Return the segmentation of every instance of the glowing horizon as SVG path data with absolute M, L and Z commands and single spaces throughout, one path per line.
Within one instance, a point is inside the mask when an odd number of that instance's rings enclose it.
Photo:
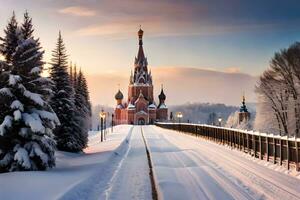
M 209 70 L 223 73 L 225 78 L 228 74 L 244 74 L 255 78 L 266 68 L 274 52 L 286 47 L 299 39 L 299 13 L 296 8 L 300 5 L 298 1 L 293 1 L 288 4 L 280 1 L 252 1 L 238 1 L 226 2 L 215 0 L 210 2 L 193 0 L 185 1 L 144 1 L 132 0 L 124 2 L 119 0 L 115 1 L 103 0 L 95 1 L 89 0 L 85 1 L 79 0 L 54 1 L 46 0 L 41 3 L 37 0 L 20 1 L 14 0 L 7 1 L 0 0 L 0 28 L 4 28 L 14 9 L 18 20 L 22 21 L 23 14 L 26 8 L 33 19 L 35 34 L 39 38 L 45 51 L 44 59 L 48 62 L 51 57 L 51 52 L 54 48 L 59 30 L 61 30 L 66 46 L 70 61 L 77 64 L 89 77 L 97 75 L 100 77 L 109 75 L 115 78 L 121 74 L 128 78 L 137 52 L 137 31 L 141 23 L 144 31 L 144 49 L 149 62 L 149 67 L 155 71 L 172 67 L 172 73 L 180 72 L 184 69 L 190 69 Z M 232 99 L 228 101 L 221 97 L 212 95 L 208 100 L 213 99 L 217 102 L 225 102 L 231 104 L 237 104 Z M 114 91 L 116 86 L 107 82 L 101 84 L 110 85 L 109 89 Z M 169 85 L 167 90 L 174 91 L 174 85 Z M 102 103 L 96 98 L 92 100 L 95 104 Z M 200 97 L 188 101 L 203 101 Z M 248 83 L 241 82 L 241 86 L 248 87 Z M 172 77 L 168 77 L 165 82 L 172 82 Z M 254 100 L 253 89 L 249 96 Z M 188 85 L 185 89 L 192 93 Z M 181 103 L 185 103 L 186 99 L 182 98 Z

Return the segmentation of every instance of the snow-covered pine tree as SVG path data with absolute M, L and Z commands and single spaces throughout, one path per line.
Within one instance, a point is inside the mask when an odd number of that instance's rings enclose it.
M 24 16 L 24 20 L 21 26 L 21 31 L 23 39 L 33 38 L 31 37 L 33 37 L 34 27 L 33 29 L 32 18 L 28 15 L 30 14 L 26 11 L 25 10 Z M 38 39 L 35 41 L 38 42 Z
M 86 102 L 86 106 L 88 111 L 88 115 L 91 117 L 91 113 L 92 113 L 91 109 L 91 105 L 89 93 L 87 82 L 84 74 L 82 73 L 84 72 L 79 71 L 81 72 L 82 80 L 82 95 L 83 95 Z
M 71 84 L 70 77 L 68 73 L 68 64 L 66 50 L 60 31 L 57 42 L 56 47 L 53 51 L 52 55 L 50 71 L 50 77 L 54 84 L 55 85 L 53 89 L 54 93 L 51 99 L 50 104 L 60 120 L 61 124 L 54 132 L 56 137 L 57 144 L 57 148 L 60 150 L 72 152 L 77 152 L 82 150 L 81 139 L 79 130 L 79 124 L 76 116 L 75 116 L 74 93 L 74 89 Z
M 71 85 L 74 87 L 73 81 L 74 83 L 73 74 L 73 67 L 72 62 L 70 62 L 70 66 L 69 73 Z
M 11 65 L 9 65 L 4 61 L 0 61 L 0 89 L 6 86 L 8 82 L 9 75 L 11 67 Z M 0 123 L 4 120 L 5 114 L 9 109 L 9 105 L 7 105 L 7 99 L 3 97 L 1 98 L 0 99 Z
M 2 39 L 2 37 L 0 37 L 0 41 L 2 42 L 0 45 L 0 52 L 4 57 L 6 62 L 10 64 L 11 64 L 12 60 L 13 53 L 14 53 L 16 48 L 18 45 L 18 31 L 21 29 L 18 29 L 18 25 L 14 11 L 13 14 L 8 23 L 5 30 L 4 31 L 5 35 Z
M 74 72 L 72 77 L 73 79 L 73 84 L 74 90 L 76 88 L 77 78 L 78 78 L 77 73 L 77 66 L 75 62 L 74 68 Z
M 50 86 L 51 82 L 49 79 L 40 76 L 43 69 L 42 57 L 44 53 L 36 40 L 32 37 L 25 39 L 19 33 L 18 44 L 14 52 L 10 52 L 12 56 L 8 59 L 12 64 L 12 68 L 8 78 L 8 84 L 0 89 L 0 98 L 7 98 L 6 104 L 9 105 L 9 110 L 6 111 L 6 115 L 0 126 L 1 145 L 0 148 L 0 171 L 39 170 L 43 170 L 55 166 L 55 142 L 52 131 L 59 124 L 59 120 L 49 104 L 47 103 L 51 94 Z
M 88 138 L 88 134 L 90 122 L 90 112 L 89 108 L 88 103 L 86 100 L 86 93 L 89 94 L 85 91 L 84 86 L 84 77 L 82 72 L 80 68 L 80 70 L 78 74 L 78 76 L 76 70 L 74 73 L 74 77 L 76 77 L 74 84 L 75 86 L 75 101 L 76 111 L 80 127 L 81 142 L 82 148 L 85 148 L 87 144 Z
M 91 128 L 92 124 L 91 120 L 92 118 L 92 107 L 90 99 L 89 92 L 88 88 L 87 81 L 84 74 L 82 72 L 82 81 L 83 95 L 85 100 L 88 113 L 87 114 L 87 124 L 88 128 L 87 126 L 87 131 Z

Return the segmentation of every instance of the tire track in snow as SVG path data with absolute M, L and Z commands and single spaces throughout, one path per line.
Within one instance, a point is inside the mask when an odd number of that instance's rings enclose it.
M 128 157 L 129 151 L 131 147 L 131 142 L 130 142 L 132 135 L 133 127 L 130 131 L 130 135 L 127 139 L 126 137 L 126 143 L 128 144 L 126 148 L 127 148 L 125 153 L 123 157 L 119 162 L 109 182 L 108 183 L 108 188 L 104 191 L 105 197 L 106 200 L 108 200 L 110 196 L 111 191 L 113 187 L 114 183 L 116 179 L 117 175 L 119 172 L 125 159 Z
M 145 199 L 145 200 L 152 199 L 151 183 L 151 179 L 149 175 L 149 167 L 148 163 L 147 154 L 140 126 L 134 126 L 132 136 L 128 142 L 128 147 L 122 157 L 108 184 L 110 186 L 105 190 L 105 194 L 99 199 L 113 200 L 126 199 L 136 200 Z
M 146 151 L 148 161 L 149 169 L 149 174 L 151 182 L 152 195 L 152 199 L 154 200 L 158 200 L 158 194 L 156 186 L 153 172 L 153 167 L 151 166 L 153 166 L 150 153 L 148 147 L 144 134 L 144 132 L 142 126 L 141 127 L 141 132 L 143 139 Z

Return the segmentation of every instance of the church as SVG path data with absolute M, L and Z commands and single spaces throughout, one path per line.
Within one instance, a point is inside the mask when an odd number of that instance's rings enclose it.
M 148 124 L 152 124 L 156 121 L 163 121 L 167 120 L 168 116 L 168 109 L 165 103 L 166 97 L 162 86 L 161 91 L 158 96 L 159 102 L 157 105 L 155 102 L 153 92 L 153 83 L 152 78 L 151 71 L 148 70 L 148 63 L 144 53 L 143 46 L 143 34 L 144 32 L 141 28 L 138 32 L 139 47 L 137 56 L 134 62 L 134 71 L 130 76 L 128 90 L 128 99 L 124 101 L 124 95 L 119 89 L 115 96 L 116 102 L 117 100 L 117 105 L 115 109 L 114 120 L 114 125 L 123 124 L 137 124 L 141 125 Z

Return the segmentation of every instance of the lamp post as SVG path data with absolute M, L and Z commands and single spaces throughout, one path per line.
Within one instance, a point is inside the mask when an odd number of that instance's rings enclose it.
M 181 119 L 183 116 L 184 115 L 180 112 L 177 112 L 176 115 L 178 119 L 179 123 L 179 131 L 181 131 Z
M 112 116 L 110 117 L 112 117 L 111 126 L 111 132 L 113 133 L 114 119 L 114 114 L 112 112 Z
M 181 119 L 183 116 L 183 114 L 181 112 L 177 112 L 177 117 L 179 121 L 179 123 L 181 123 Z
M 104 140 L 106 140 L 107 131 L 106 126 L 107 128 L 107 120 L 109 119 L 107 119 L 109 116 L 109 112 L 105 112 L 104 125 Z
M 100 120 L 101 132 L 101 142 L 103 142 L 103 124 L 105 117 L 105 112 L 102 110 L 104 109 L 102 109 L 99 115 L 100 116 Z
M 218 119 L 219 125 L 221 128 L 222 122 L 222 118 L 220 117 Z

